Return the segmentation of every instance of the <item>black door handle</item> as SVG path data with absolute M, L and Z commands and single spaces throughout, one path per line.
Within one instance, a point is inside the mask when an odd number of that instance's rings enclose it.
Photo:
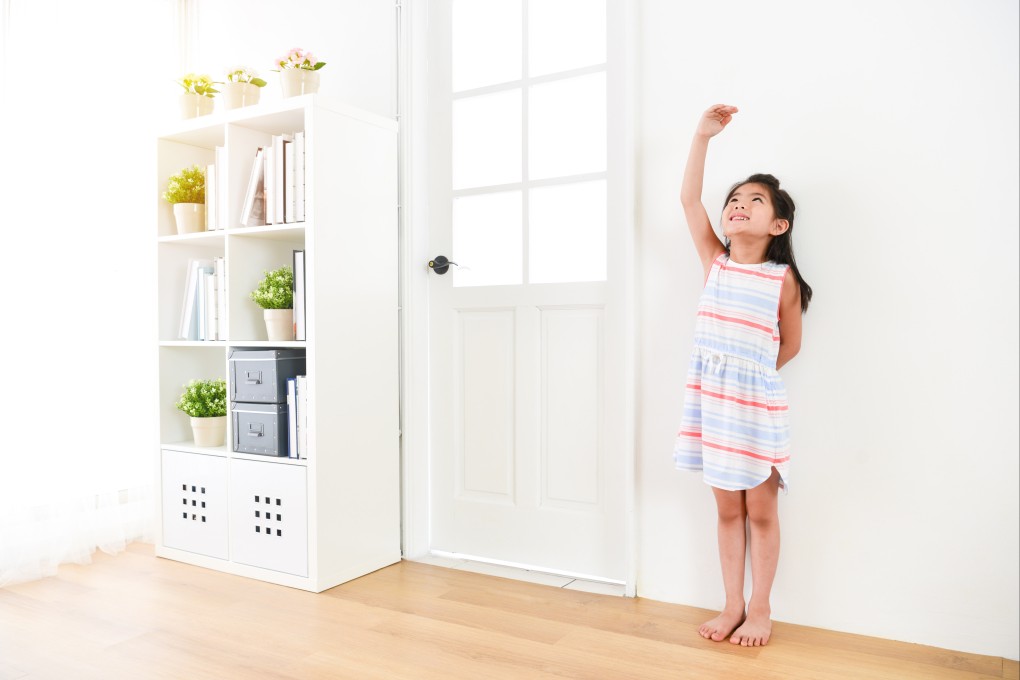
M 459 265 L 455 262 L 450 261 L 446 256 L 440 255 L 428 262 L 428 267 L 433 270 L 437 274 L 442 275 L 446 273 L 451 265 Z

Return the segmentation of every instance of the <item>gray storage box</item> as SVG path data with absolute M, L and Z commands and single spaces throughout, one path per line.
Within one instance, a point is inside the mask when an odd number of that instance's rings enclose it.
M 298 375 L 305 375 L 305 349 L 272 349 L 266 350 L 232 349 L 229 353 L 231 401 L 257 403 L 285 403 L 287 394 L 287 380 Z
M 238 452 L 280 457 L 288 456 L 288 406 L 284 404 L 232 403 L 233 451 Z

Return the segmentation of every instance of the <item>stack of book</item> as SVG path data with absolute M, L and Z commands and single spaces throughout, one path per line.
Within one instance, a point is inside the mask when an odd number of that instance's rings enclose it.
M 242 208 L 240 222 L 242 226 L 253 226 L 305 222 L 305 140 L 304 131 L 291 134 L 272 135 L 270 145 L 259 147 L 256 151 Z
M 225 310 L 225 262 L 223 257 L 217 257 L 211 260 L 197 259 L 189 260 L 186 276 L 179 330 L 179 338 L 183 340 L 201 341 L 226 340 L 225 317 L 220 310 Z
M 298 375 L 287 380 L 288 430 L 288 454 L 290 458 L 307 459 L 308 443 L 307 437 L 308 425 L 307 412 L 308 408 L 307 375 Z

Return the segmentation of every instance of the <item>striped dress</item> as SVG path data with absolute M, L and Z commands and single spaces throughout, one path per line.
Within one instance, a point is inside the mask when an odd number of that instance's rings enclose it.
M 733 263 L 725 252 L 714 261 L 699 302 L 694 343 L 686 384 L 684 409 L 674 448 L 674 461 L 678 470 L 703 470 L 704 482 L 722 490 L 747 490 L 769 479 L 773 466 L 779 471 L 781 488 L 788 492 L 789 456 L 789 422 L 785 387 L 775 367 L 780 346 L 779 325 L 779 306 L 781 290 L 788 266 L 769 262 L 752 265 Z

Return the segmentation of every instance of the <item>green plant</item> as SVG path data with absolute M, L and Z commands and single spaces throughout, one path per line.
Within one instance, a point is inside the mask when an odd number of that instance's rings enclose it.
M 205 170 L 196 164 L 188 168 L 184 168 L 178 173 L 173 175 L 168 179 L 167 188 L 162 197 L 171 204 L 182 203 L 205 203 Z
M 190 72 L 175 82 L 183 87 L 186 93 L 192 93 L 212 98 L 220 92 L 212 86 L 220 83 L 211 80 L 210 76 L 206 75 L 197 75 Z
M 290 266 L 285 266 L 272 271 L 264 271 L 264 277 L 255 290 L 251 292 L 250 298 L 263 309 L 293 309 L 293 273 Z
M 326 65 L 326 62 L 317 61 L 315 56 L 311 53 L 300 48 L 293 48 L 284 56 L 276 60 L 275 64 L 282 70 L 291 69 L 299 69 L 317 71 Z
M 260 88 L 266 86 L 267 82 L 259 77 L 255 70 L 242 66 L 237 66 L 228 72 L 227 77 L 227 82 L 236 83 L 248 83 L 256 86 Z
M 193 379 L 186 384 L 183 392 L 174 406 L 191 417 L 217 417 L 226 415 L 226 381 L 222 379 Z

